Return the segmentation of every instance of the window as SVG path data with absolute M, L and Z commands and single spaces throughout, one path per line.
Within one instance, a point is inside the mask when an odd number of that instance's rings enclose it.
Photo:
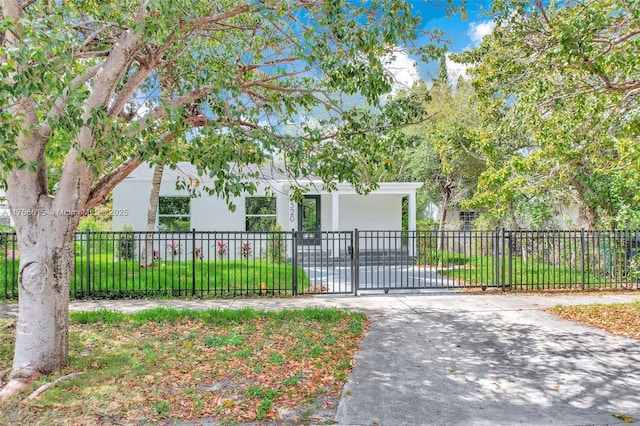
M 462 226 L 461 230 L 464 231 L 471 231 L 472 229 L 472 222 L 476 219 L 478 218 L 478 213 L 477 213 L 473 211 L 461 211 L 459 215 L 459 218 L 462 223 Z
M 276 199 L 273 197 L 246 197 L 245 202 L 246 231 L 259 232 L 272 230 L 276 224 Z
M 159 197 L 158 216 L 158 227 L 160 231 L 190 231 L 190 197 Z
M 9 206 L 5 204 L 0 204 L 0 225 L 11 225 L 11 219 Z M 0 198 L 0 202 L 2 201 Z

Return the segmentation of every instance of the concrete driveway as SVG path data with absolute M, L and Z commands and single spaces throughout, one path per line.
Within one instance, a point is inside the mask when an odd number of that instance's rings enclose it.
M 457 283 L 436 272 L 436 268 L 428 268 L 412 265 L 368 265 L 359 267 L 359 289 L 358 294 L 369 294 L 383 291 L 382 289 L 442 289 L 458 287 Z M 324 287 L 332 293 L 353 293 L 353 278 L 350 266 L 338 266 L 334 267 L 318 266 L 310 266 L 302 265 L 304 270 L 312 286 Z
M 251 307 L 266 309 L 295 308 L 307 306 L 334 307 L 363 311 L 371 314 L 372 324 L 356 356 L 357 364 L 344 388 L 334 421 L 341 425 L 623 425 L 623 420 L 613 416 L 618 414 L 630 416 L 634 423 L 640 423 L 640 343 L 557 318 L 539 309 L 559 304 L 610 303 L 640 300 L 640 293 L 599 296 L 580 295 L 558 296 L 470 295 L 452 292 L 412 295 L 391 293 L 387 295 L 365 296 L 323 296 L 289 299 L 273 299 L 185 301 L 122 301 L 72 302 L 71 310 L 85 310 L 103 308 L 133 311 L 160 305 L 194 309 Z M 16 314 L 14 305 L 0 304 L 0 317 Z
M 566 297 L 480 296 L 443 295 L 395 298 L 388 309 L 372 309 L 373 323 L 357 356 L 357 365 L 344 389 L 335 420 L 342 425 L 615 425 L 624 424 L 615 414 L 630 416 L 635 423 L 640 421 L 640 344 L 633 340 L 617 337 L 596 329 L 575 324 L 542 312 L 539 308 L 558 304 L 609 302 L 608 298 Z

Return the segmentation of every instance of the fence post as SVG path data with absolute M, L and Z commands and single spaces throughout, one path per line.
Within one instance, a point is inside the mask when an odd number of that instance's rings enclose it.
M 496 227 L 494 230 L 493 240 L 494 240 L 493 254 L 494 262 L 494 283 L 496 287 L 500 287 L 500 246 L 499 248 L 500 241 L 500 237 L 499 228 Z
M 505 228 L 500 228 L 500 242 L 499 246 L 501 263 L 500 261 L 500 280 L 502 287 L 503 293 L 505 290 L 505 258 L 506 254 L 505 245 Z
M 354 296 L 358 296 L 359 284 L 359 232 L 356 227 L 355 230 L 351 233 L 352 237 L 353 254 L 351 262 L 352 270 L 352 284 Z
M 580 266 L 581 274 L 581 289 L 585 291 L 585 232 L 584 228 L 580 228 L 580 235 L 581 257 L 581 262 Z
M 292 280 L 292 295 L 296 297 L 298 293 L 297 289 L 298 285 L 298 238 L 297 231 L 294 229 L 291 230 L 292 240 L 292 269 L 293 273 Z
M 92 232 L 88 228 L 85 233 L 86 235 L 85 241 L 86 245 L 86 281 L 87 279 L 86 286 L 87 296 L 90 296 L 91 292 L 91 260 L 90 255 L 91 257 L 90 244 L 90 233 Z
M 508 247 L 508 278 L 507 285 L 510 290 L 513 284 L 513 277 L 512 279 L 513 271 L 513 263 L 514 231 L 507 231 Z
M 196 296 L 196 240 L 196 229 L 192 227 L 192 283 L 192 296 Z

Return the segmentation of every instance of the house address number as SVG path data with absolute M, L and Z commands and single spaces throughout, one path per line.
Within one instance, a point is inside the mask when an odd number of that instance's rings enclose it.
M 296 204 L 292 202 L 290 202 L 290 223 L 293 224 L 295 223 L 295 210 Z

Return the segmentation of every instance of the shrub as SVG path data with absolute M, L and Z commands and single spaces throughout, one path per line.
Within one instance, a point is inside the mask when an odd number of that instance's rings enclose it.
M 438 222 L 431 218 L 423 218 L 416 221 L 417 232 L 417 263 L 423 265 L 432 265 L 437 263 L 437 234 L 433 231 L 437 231 Z
M 250 255 L 251 255 L 252 250 L 251 245 L 249 242 L 246 242 L 241 244 L 241 256 L 246 259 L 248 260 Z
M 135 236 L 133 233 L 133 227 L 128 224 L 123 224 L 118 230 L 119 232 L 117 240 L 118 255 L 120 259 L 135 259 Z
M 225 242 L 221 241 L 217 241 L 215 245 L 217 254 L 220 259 L 223 259 L 227 253 L 228 249 L 228 245 Z
M 279 225 L 275 225 L 270 228 L 271 232 L 268 237 L 265 254 L 265 259 L 272 263 L 286 263 L 286 242 L 285 235 L 281 232 L 281 228 Z

